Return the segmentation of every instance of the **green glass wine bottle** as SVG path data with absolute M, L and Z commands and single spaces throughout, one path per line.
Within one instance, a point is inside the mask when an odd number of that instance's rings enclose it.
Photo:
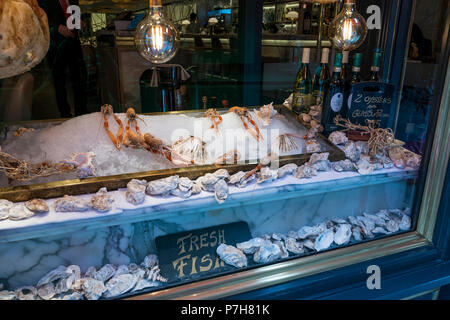
M 293 105 L 292 110 L 297 114 L 308 113 L 311 104 L 312 90 L 312 83 L 310 71 L 309 67 L 310 57 L 310 48 L 304 48 L 303 53 L 302 60 L 302 64 L 298 72 L 294 86 L 293 95 Z
M 350 87 L 349 94 L 347 102 L 348 110 L 348 114 L 350 117 L 351 113 L 351 107 L 353 96 L 353 91 L 354 85 L 361 82 L 360 72 L 361 68 L 362 57 L 362 53 L 355 53 L 353 57 L 352 75 L 350 81 Z
M 321 65 L 318 67 L 318 71 L 315 75 L 313 85 L 313 103 L 316 105 L 323 105 L 324 98 L 329 86 L 330 80 L 330 73 L 328 64 L 329 58 L 329 48 L 323 48 L 322 53 Z
M 371 68 L 371 72 L 369 77 L 367 81 L 378 82 L 380 81 L 380 69 L 382 54 L 380 49 L 377 49 L 374 54 Z
M 338 126 L 334 122 L 334 118 L 338 115 L 345 117 L 346 113 L 343 107 L 344 101 L 344 82 L 341 77 L 342 65 L 342 53 L 336 53 L 334 63 L 334 70 L 332 78 L 331 77 L 330 87 L 326 96 L 325 102 L 323 106 L 322 117 L 322 124 L 324 128 L 324 134 L 328 135 L 332 132 L 338 130 Z

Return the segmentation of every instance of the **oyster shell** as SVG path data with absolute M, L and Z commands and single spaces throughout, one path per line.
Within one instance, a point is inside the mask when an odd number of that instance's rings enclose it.
M 14 206 L 14 203 L 11 202 L 7 200 L 1 199 L 0 202 L 0 220 L 3 220 L 8 218 L 10 209 Z
M 87 269 L 85 275 L 84 273 L 84 278 L 93 278 L 94 275 L 97 271 L 95 267 L 92 266 Z
M 86 201 L 80 198 L 72 196 L 65 195 L 63 198 L 60 198 L 56 200 L 54 204 L 55 206 L 55 211 L 58 212 L 81 212 L 88 211 L 90 208 L 90 204 Z
M 150 287 L 155 287 L 160 286 L 160 283 L 156 281 L 152 281 L 145 279 L 140 279 L 132 291 L 133 292 L 139 291 Z
M 371 174 L 375 170 L 375 166 L 372 165 L 367 159 L 363 158 L 361 158 L 358 162 L 357 164 L 358 172 L 359 173 L 363 175 Z
M 258 178 L 257 183 L 260 184 L 266 182 L 271 182 L 277 179 L 278 177 L 278 171 L 274 170 L 272 170 L 268 167 L 262 167 L 260 170 L 259 174 L 258 172 Z
M 220 204 L 224 202 L 227 199 L 229 191 L 228 184 L 224 181 L 226 180 L 221 180 L 217 182 L 214 187 L 215 189 L 215 197 L 218 203 Z
M 253 259 L 256 263 L 269 263 L 277 260 L 280 259 L 283 253 L 278 245 L 275 244 L 268 241 L 261 246 L 260 246 L 254 254 Z
M 400 227 L 398 222 L 394 220 L 389 220 L 386 224 L 386 226 L 385 227 L 388 232 L 392 233 L 396 232 L 400 230 Z
M 120 275 L 125 274 L 131 273 L 128 266 L 126 265 L 120 265 L 117 269 L 114 275 L 114 277 L 116 277 Z
M 346 132 L 339 131 L 335 131 L 331 133 L 328 138 L 329 141 L 336 145 L 345 145 L 348 141 L 348 139 L 345 133 Z
M 198 194 L 202 192 L 202 188 L 200 184 L 196 182 L 195 181 L 191 190 L 192 195 Z
M 135 275 L 131 274 L 123 274 L 109 280 L 106 284 L 106 289 L 107 289 L 104 294 L 105 299 L 106 298 L 110 298 L 118 296 L 126 293 L 135 287 L 136 284 L 138 279 Z
M 220 169 L 216 171 L 212 174 L 216 177 L 220 179 L 229 179 L 230 177 L 230 176 L 229 172 L 225 169 Z
M 159 281 L 160 282 L 167 282 L 168 280 L 162 276 L 161 277 L 159 266 L 155 266 L 150 270 L 149 270 L 146 276 L 147 280 L 151 280 L 153 282 Z
M 314 250 L 314 243 L 311 239 L 307 239 L 305 240 L 300 242 L 302 246 L 312 251 Z
M 150 254 L 144 258 L 144 261 L 140 264 L 145 268 L 150 269 L 159 264 L 158 256 L 153 254 Z
M 276 245 L 279 246 L 279 247 L 281 251 L 281 258 L 284 259 L 289 257 L 289 253 L 287 249 L 286 248 L 285 243 L 282 241 L 277 240 L 277 241 L 272 242 Z
M 284 234 L 280 233 L 273 233 L 271 237 L 272 239 L 277 241 L 281 241 L 286 239 L 286 236 Z
M 269 240 L 257 237 L 245 242 L 239 243 L 236 245 L 238 249 L 245 253 L 246 254 L 254 254 L 260 246 L 261 246 Z
M 389 234 L 388 230 L 387 232 L 383 227 L 377 227 L 371 231 L 375 234 Z
M 333 169 L 338 172 L 351 171 L 356 171 L 357 169 L 356 165 L 348 159 L 345 160 L 336 162 L 335 162 L 331 164 Z
M 369 147 L 367 142 L 363 141 L 357 141 L 356 140 L 355 145 L 357 149 L 360 153 L 361 154 L 365 155 L 369 154 Z
M 359 161 L 361 154 L 361 153 L 358 149 L 353 141 L 348 141 L 342 149 L 345 153 L 346 157 L 353 162 L 355 162 Z
M 16 295 L 14 291 L 10 291 L 4 290 L 5 291 L 0 291 L 0 301 L 5 300 L 14 300 L 16 299 Z
M 278 178 L 282 178 L 288 175 L 292 175 L 297 171 L 298 167 L 298 165 L 294 163 L 290 163 L 290 164 L 285 165 L 277 170 Z
M 38 298 L 37 290 L 35 287 L 29 286 L 24 286 L 26 287 L 22 287 L 15 290 L 15 294 L 18 300 L 36 300 L 37 296 Z
M 110 195 L 108 193 L 107 188 L 104 187 L 99 190 L 91 199 L 91 207 L 97 211 L 100 212 L 107 212 L 111 210 L 112 209 L 112 205 L 114 202 L 114 198 Z
M 68 277 L 73 273 L 69 271 L 68 271 L 66 267 L 61 265 L 57 268 L 49 272 L 43 277 L 41 278 L 37 284 L 37 287 L 40 287 L 44 285 L 60 279 L 64 279 Z
M 405 231 L 406 231 L 411 229 L 412 223 L 411 219 L 408 215 L 404 214 L 403 214 L 402 218 L 399 224 L 399 226 L 400 230 Z
M 52 299 L 55 295 L 56 294 L 55 289 L 55 285 L 54 287 L 53 283 L 48 283 L 38 288 L 37 292 L 38 296 L 44 300 L 48 300 Z
M 298 238 L 301 239 L 313 238 L 318 236 L 322 233 L 326 231 L 327 229 L 326 225 L 323 223 L 312 227 L 310 226 L 305 226 L 298 230 L 300 231 L 296 232 L 298 233 Z
M 245 179 L 243 178 L 235 185 L 240 188 L 244 188 L 248 185 L 247 184 L 251 182 L 257 178 L 256 174 L 252 174 L 247 178 Z
M 73 293 L 65 295 L 57 299 L 53 299 L 56 300 L 83 300 L 83 294 L 82 294 L 78 292 L 73 292 Z
M 63 278 L 59 280 L 55 287 L 55 291 L 57 295 L 58 294 L 64 293 L 70 290 L 75 282 L 79 280 L 81 276 L 81 271 L 79 266 L 75 265 L 72 265 L 68 267 L 67 266 L 66 271 L 71 274 L 66 278 Z
M 141 180 L 133 179 L 127 184 L 126 199 L 129 203 L 136 205 L 142 204 L 145 200 L 146 193 L 147 181 L 145 180 Z
M 80 285 L 81 283 L 81 288 L 84 295 L 88 300 L 98 300 L 107 289 L 102 281 L 90 278 L 82 278 L 77 281 L 75 285 L 76 287 L 80 287 L 79 283 Z
M 308 164 L 305 164 L 299 167 L 298 168 L 294 176 L 299 179 L 304 178 L 310 178 L 314 176 L 317 176 L 317 171 L 315 168 Z
M 221 180 L 223 180 L 213 174 L 209 173 L 205 174 L 207 175 L 198 178 L 197 181 L 201 186 L 204 191 L 213 192 L 215 192 L 215 184 Z
M 353 227 L 352 230 L 352 237 L 357 241 L 362 241 L 363 239 L 362 232 L 361 234 L 361 229 L 358 227 Z
M 178 187 L 179 180 L 179 176 L 175 175 L 170 177 L 157 180 L 151 181 L 147 184 L 146 193 L 149 195 L 166 195 L 170 193 L 170 192 Z
M 315 168 L 318 171 L 330 171 L 331 169 L 331 164 L 329 160 L 328 161 L 329 153 L 325 153 L 317 154 L 319 153 L 314 153 L 310 158 L 308 164 Z
M 310 139 L 305 141 L 306 147 L 307 154 L 308 153 L 312 153 L 321 152 L 321 147 L 318 141 L 314 139 Z
M 179 180 L 178 189 L 183 192 L 187 192 L 191 190 L 193 188 L 194 184 L 194 182 L 188 178 L 186 177 L 181 177 Z
M 296 239 L 289 237 L 285 240 L 286 249 L 290 252 L 294 254 L 300 254 L 304 253 L 304 249 L 302 244 L 301 243 L 296 241 Z
M 242 178 L 246 175 L 246 173 L 242 171 L 240 171 L 235 174 L 231 175 L 229 179 L 228 178 L 229 184 L 233 185 L 240 182 Z
M 371 220 L 375 223 L 376 226 L 384 227 L 386 225 L 386 221 L 382 218 L 376 215 L 366 214 L 368 213 L 363 213 L 363 216 Z
M 317 237 L 314 244 L 314 248 L 316 251 L 320 251 L 328 249 L 330 247 L 334 240 L 334 233 L 332 229 L 328 229 Z
M 26 208 L 36 213 L 45 213 L 49 211 L 49 208 L 45 200 L 41 199 L 32 199 L 34 200 L 30 200 L 25 203 Z
M 31 218 L 35 213 L 26 208 L 25 205 L 21 204 L 14 204 L 14 205 L 9 211 L 9 219 L 12 220 L 21 220 Z
M 117 267 L 111 264 L 107 264 L 93 274 L 92 278 L 104 282 L 108 280 L 114 276 L 117 269 Z
M 352 235 L 351 225 L 347 224 L 340 224 L 337 228 L 337 229 L 334 235 L 334 242 L 338 245 L 343 245 L 348 243 L 349 242 Z
M 295 231 L 290 231 L 287 233 L 287 237 L 285 238 L 292 238 L 298 240 L 296 239 L 300 239 L 298 237 L 298 233 Z
M 248 262 L 247 263 L 247 258 L 244 253 L 235 247 L 230 245 L 228 245 L 221 243 L 216 250 L 216 251 L 220 258 L 227 264 L 235 267 L 238 268 L 246 267 Z

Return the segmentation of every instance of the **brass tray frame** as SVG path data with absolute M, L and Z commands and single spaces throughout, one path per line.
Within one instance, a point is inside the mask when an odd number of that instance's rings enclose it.
M 121 188 L 125 188 L 128 182 L 133 179 L 137 179 L 151 181 L 175 175 L 195 179 L 207 173 L 211 173 L 221 168 L 227 169 L 231 174 L 241 171 L 253 170 L 259 159 L 256 160 L 248 160 L 243 163 L 220 165 L 214 165 L 194 166 L 142 172 L 81 179 L 64 180 L 60 181 L 2 188 L 0 188 L 0 199 L 5 199 L 15 202 L 27 201 L 31 199 L 40 198 L 45 199 L 61 197 L 65 195 L 79 195 L 83 194 L 96 193 L 100 188 L 105 187 L 109 190 L 116 190 Z M 294 163 L 301 165 L 309 161 L 311 153 L 288 156 L 280 156 L 278 165 L 282 166 L 289 163 Z M 326 139 L 323 135 L 319 134 L 319 138 L 321 138 L 330 149 L 329 161 L 336 161 L 345 160 L 345 153 Z M 288 121 L 292 121 L 308 127 L 308 125 L 299 120 L 293 112 L 283 105 L 277 105 L 273 107 L 281 114 L 285 115 Z M 152 113 L 144 115 L 186 114 L 203 112 L 202 110 L 188 110 L 184 111 L 180 111 L 160 113 Z M 8 125 L 31 125 L 39 121 L 28 121 L 24 122 L 8 123 Z M 218 112 L 224 112 L 228 109 L 219 109 Z M 53 122 L 65 121 L 68 119 L 60 119 Z M 41 122 L 51 122 L 48 119 Z M 259 107 L 247 107 L 250 109 Z

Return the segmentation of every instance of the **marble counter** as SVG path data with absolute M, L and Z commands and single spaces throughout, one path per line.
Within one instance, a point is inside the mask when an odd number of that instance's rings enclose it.
M 147 197 L 146 202 L 138 207 L 125 202 L 124 190 L 113 191 L 116 201 L 114 211 L 104 214 L 94 212 L 74 213 L 57 213 L 52 210 L 48 214 L 21 221 L 0 221 L 0 282 L 7 288 L 14 289 L 20 286 L 35 284 L 44 274 L 60 265 L 78 264 L 84 273 L 89 266 L 100 267 L 108 262 L 116 265 L 141 262 L 145 256 L 151 253 L 157 253 L 154 242 L 155 237 L 168 234 L 240 221 L 247 222 L 253 236 L 276 232 L 286 232 L 299 229 L 303 226 L 318 223 L 330 218 L 345 217 L 365 212 L 372 213 L 382 209 L 404 208 L 411 206 L 414 187 L 408 181 L 417 177 L 417 171 L 391 169 L 377 171 L 371 175 L 362 176 L 357 173 L 320 173 L 316 178 L 299 180 L 293 177 L 287 177 L 268 184 L 252 184 L 243 189 L 230 188 L 230 196 L 224 204 L 217 203 L 212 193 L 203 192 L 187 200 L 171 197 Z

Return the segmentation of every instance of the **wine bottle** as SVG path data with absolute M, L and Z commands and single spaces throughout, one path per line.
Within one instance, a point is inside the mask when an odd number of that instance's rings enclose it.
M 311 24 L 312 26 L 311 19 L 311 14 L 309 8 L 307 4 L 304 4 L 303 7 L 304 14 L 303 23 L 303 33 L 306 34 L 310 34 L 311 32 Z
M 308 113 L 311 101 L 312 91 L 312 85 L 311 76 L 309 68 L 310 56 L 310 48 L 304 48 L 303 53 L 302 60 L 302 64 L 298 72 L 294 86 L 293 95 L 293 111 L 297 114 L 304 113 Z
M 344 83 L 341 77 L 342 65 L 342 53 L 336 53 L 334 63 L 334 70 L 332 78 L 331 77 L 330 87 L 326 96 L 325 102 L 323 107 L 322 116 L 322 124 L 324 128 L 324 134 L 328 135 L 332 132 L 338 130 L 338 126 L 334 122 L 334 118 L 338 115 L 345 117 L 346 112 L 343 107 L 344 101 Z
M 343 54 L 342 65 L 341 77 L 346 85 L 347 84 L 348 84 L 350 76 L 349 54 L 349 51 L 343 51 L 342 54 Z
M 373 56 L 373 60 L 372 63 L 370 77 L 369 75 L 368 81 L 376 82 L 380 81 L 380 74 L 379 76 L 381 60 L 382 54 L 379 49 L 377 49 Z
M 360 72 L 362 57 L 362 53 L 358 53 L 354 54 L 353 59 L 352 74 L 350 82 L 350 87 L 349 96 L 347 101 L 348 111 L 349 116 L 352 102 L 353 94 L 353 89 L 354 85 L 361 82 Z
M 313 103 L 316 105 L 323 105 L 324 98 L 329 86 L 330 80 L 330 73 L 328 64 L 329 58 L 329 48 L 323 48 L 322 53 L 321 64 L 319 68 L 318 67 L 319 72 L 316 72 L 314 79 L 313 86 Z

